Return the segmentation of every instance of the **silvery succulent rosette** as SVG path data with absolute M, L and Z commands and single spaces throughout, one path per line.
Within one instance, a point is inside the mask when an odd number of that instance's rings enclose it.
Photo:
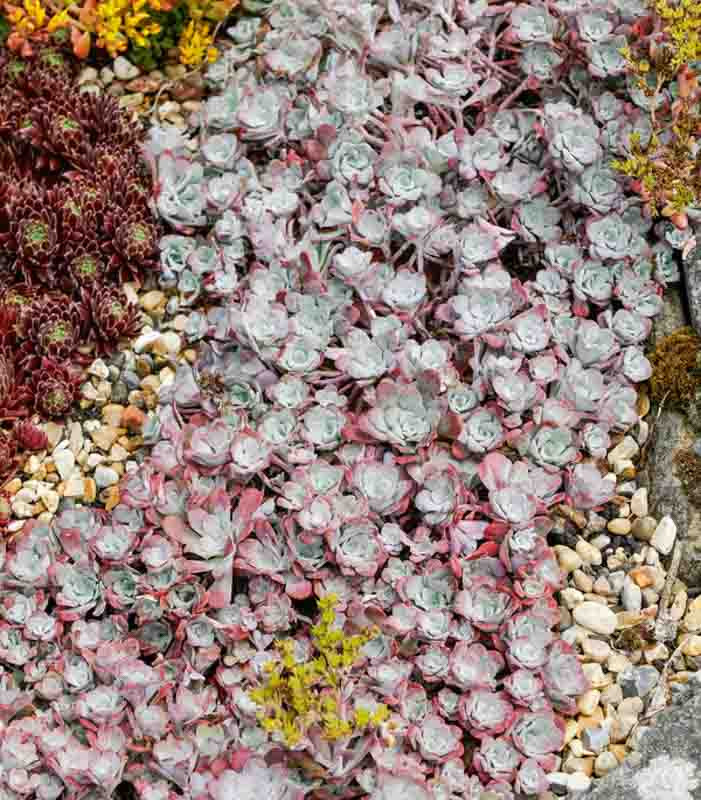
M 211 90 L 188 140 L 173 128 L 152 128 L 144 149 L 154 177 L 153 207 L 171 231 L 160 241 L 161 283 L 188 316 L 184 336 L 199 349 L 195 364 L 180 363 L 143 432 L 151 455 L 123 479 L 121 504 L 111 513 L 66 508 L 50 526 L 33 521 L 6 547 L 0 632 L 4 725 L 0 781 L 7 798 L 102 798 L 127 781 L 141 800 L 368 797 L 372 800 L 478 800 L 485 787 L 504 800 L 545 791 L 564 743 L 564 721 L 587 686 L 577 655 L 556 634 L 561 573 L 547 541 L 554 504 L 597 510 L 615 493 L 615 480 L 599 464 L 612 440 L 638 422 L 636 385 L 651 375 L 643 350 L 666 283 L 677 279 L 676 253 L 689 238 L 665 222 L 653 224 L 609 162 L 628 152 L 631 135 L 650 136 L 642 98 L 629 91 L 619 50 L 631 23 L 645 11 L 638 1 L 525 3 L 300 0 L 258 4 L 227 31 L 232 44 L 207 73 Z M 261 684 L 277 638 L 293 636 L 300 660 L 309 652 L 316 597 L 336 594 L 344 631 L 377 625 L 344 699 L 343 714 L 387 704 L 390 722 L 329 743 L 311 730 L 292 751 L 261 726 L 249 691 Z

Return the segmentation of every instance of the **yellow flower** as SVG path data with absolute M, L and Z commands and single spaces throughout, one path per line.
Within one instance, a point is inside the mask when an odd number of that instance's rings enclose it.
M 54 15 L 49 21 L 47 26 L 47 30 L 52 33 L 58 30 L 68 27 L 70 23 L 70 19 L 68 9 L 64 9 L 64 10 Z
M 195 67 L 199 66 L 206 60 L 210 60 L 210 51 L 213 41 L 213 37 L 211 32 L 209 23 L 202 21 L 191 19 L 181 35 L 179 46 L 180 61 L 185 65 Z

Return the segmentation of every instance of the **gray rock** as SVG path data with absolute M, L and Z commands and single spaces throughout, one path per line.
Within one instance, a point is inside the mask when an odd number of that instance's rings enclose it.
M 701 246 L 697 245 L 688 254 L 683 266 L 684 278 L 692 326 L 701 336 Z
M 638 667 L 631 667 L 618 674 L 618 682 L 623 691 L 624 697 L 645 697 L 657 684 L 659 680 L 659 671 L 653 666 L 642 666 Z
M 583 731 L 581 735 L 581 741 L 585 748 L 590 751 L 597 754 L 601 753 L 608 745 L 610 741 L 610 736 L 608 728 L 603 726 L 595 728 L 588 728 Z
M 699 680 L 693 680 L 679 702 L 659 714 L 640 740 L 640 750 L 622 764 L 596 783 L 586 794 L 580 796 L 581 800 L 701 800 L 701 686 Z

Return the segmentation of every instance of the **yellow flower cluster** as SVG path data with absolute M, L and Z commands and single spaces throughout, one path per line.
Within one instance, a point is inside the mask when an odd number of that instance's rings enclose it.
M 183 31 L 179 43 L 179 59 L 182 64 L 193 67 L 198 66 L 205 62 L 213 63 L 218 57 L 218 51 L 213 45 L 213 35 L 210 23 L 204 20 L 191 19 Z
M 95 31 L 97 38 L 97 46 L 106 50 L 113 57 L 127 50 L 130 44 L 140 47 L 146 47 L 150 37 L 160 33 L 161 28 L 151 17 L 149 13 L 152 7 L 147 0 L 102 0 L 95 9 Z
M 327 741 L 339 739 L 371 726 L 379 726 L 389 718 L 389 711 L 385 705 L 380 705 L 373 711 L 357 708 L 350 717 L 342 711 L 341 695 L 349 673 L 358 661 L 361 649 L 376 633 L 372 629 L 350 637 L 335 626 L 338 599 L 332 594 L 318 600 L 322 618 L 318 625 L 312 628 L 312 641 L 316 654 L 312 660 L 298 664 L 294 654 L 294 640 L 288 638 L 276 644 L 281 660 L 268 662 L 265 666 L 266 681 L 263 686 L 250 692 L 251 699 L 262 708 L 259 717 L 263 729 L 279 734 L 286 746 L 295 747 L 312 726 L 318 725 Z
M 12 49 L 19 50 L 33 42 L 45 41 L 48 34 L 63 31 L 70 34 L 76 56 L 83 58 L 88 55 L 92 41 L 112 57 L 133 48 L 150 48 L 154 38 L 162 32 L 161 26 L 154 16 L 155 12 L 171 12 L 177 7 L 187 9 L 187 23 L 182 31 L 178 45 L 181 62 L 191 68 L 216 60 L 218 53 L 213 44 L 216 27 L 238 4 L 239 0 L 17 0 L 17 6 L 8 0 L 0 0 L 0 8 L 4 7 L 13 32 L 7 42 Z
M 22 36 L 30 36 L 44 27 L 46 20 L 46 11 L 42 5 L 40 0 L 23 0 L 22 6 L 16 6 L 9 4 L 6 5 L 8 21 L 16 32 Z

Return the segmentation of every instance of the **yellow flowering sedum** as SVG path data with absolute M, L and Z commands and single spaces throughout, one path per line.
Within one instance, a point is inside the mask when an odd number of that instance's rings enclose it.
M 198 66 L 206 61 L 211 63 L 217 59 L 218 52 L 213 45 L 213 37 L 209 23 L 205 21 L 198 21 L 191 19 L 182 34 L 179 44 L 179 54 L 181 63 L 190 66 Z
M 217 59 L 218 52 L 213 45 L 216 25 L 225 19 L 238 4 L 238 0 L 85 0 L 81 3 L 70 0 L 21 0 L 21 4 L 0 0 L 0 7 L 5 7 L 7 19 L 13 29 L 8 42 L 11 47 L 18 50 L 34 41 L 45 41 L 47 35 L 59 32 L 70 33 L 76 55 L 81 58 L 87 57 L 91 42 L 114 57 L 133 48 L 144 50 L 152 47 L 152 42 L 163 30 L 154 14 L 166 14 L 177 9 L 187 9 L 186 23 L 178 43 L 180 59 L 183 64 L 195 68 Z
M 379 705 L 376 710 L 356 709 L 350 718 L 342 712 L 341 694 L 351 671 L 358 661 L 361 649 L 376 633 L 370 630 L 349 637 L 341 630 L 335 627 L 337 599 L 335 595 L 328 595 L 318 601 L 322 619 L 312 630 L 312 641 L 316 656 L 310 661 L 298 663 L 294 654 L 294 640 L 288 638 L 276 644 L 281 660 L 268 662 L 265 666 L 266 682 L 262 687 L 251 692 L 251 699 L 263 708 L 258 717 L 264 730 L 279 734 L 285 744 L 290 747 L 296 746 L 312 726 L 319 726 L 325 739 L 333 741 L 350 735 L 371 726 L 378 726 L 389 718 L 387 706 Z

